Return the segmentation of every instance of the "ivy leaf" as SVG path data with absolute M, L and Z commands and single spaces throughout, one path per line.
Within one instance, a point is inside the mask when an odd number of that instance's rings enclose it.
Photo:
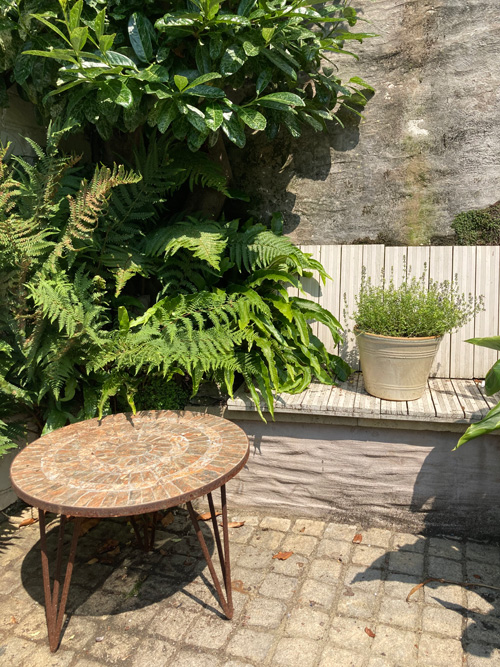
M 305 102 L 297 95 L 293 93 L 285 92 L 275 92 L 277 93 L 272 93 L 258 99 L 256 103 L 260 103 L 267 100 L 268 101 L 277 102 L 289 106 L 305 106 Z
M 265 116 L 256 110 L 249 108 L 239 108 L 237 112 L 239 116 L 244 123 L 252 129 L 257 130 L 265 130 L 267 123 Z
M 269 84 L 272 78 L 272 72 L 268 69 L 263 69 L 260 73 L 257 79 L 256 86 L 256 90 L 258 96 L 262 93 Z
M 80 20 L 81 15 L 83 7 L 83 0 L 78 0 L 73 6 L 70 11 L 69 16 L 69 25 L 70 31 L 75 30 L 79 26 Z
M 111 35 L 102 35 L 99 39 L 99 47 L 102 53 L 107 55 L 111 48 L 112 48 L 115 37 L 115 33 Z
M 117 79 L 106 81 L 103 85 L 103 90 L 111 100 L 117 104 L 126 108 L 130 107 L 133 102 L 133 96 L 131 91 L 123 81 Z
M 102 9 L 97 15 L 94 21 L 93 28 L 99 40 L 104 34 L 105 22 L 105 9 Z
M 187 89 L 183 92 L 190 95 L 203 97 L 210 98 L 224 98 L 225 94 L 223 90 L 214 86 L 200 85 L 195 87 Z
M 178 15 L 174 14 L 165 14 L 164 17 L 156 21 L 155 26 L 157 30 L 164 32 L 173 27 L 189 27 L 194 25 L 200 21 L 200 16 L 197 14 L 186 14 L 182 13 Z
M 250 26 L 251 24 L 250 20 L 243 16 L 233 15 L 219 15 L 219 18 L 214 21 L 215 25 L 222 24 L 226 24 L 244 26 Z
M 374 92 L 374 88 L 360 77 L 358 76 L 353 76 L 349 81 L 349 83 L 352 83 L 357 84 L 368 90 Z
M 71 43 L 76 53 L 78 53 L 82 50 L 86 43 L 88 38 L 88 27 L 79 27 L 71 30 L 70 37 Z
M 127 56 L 118 52 L 114 51 L 107 51 L 106 56 L 107 61 L 112 65 L 120 66 L 125 67 L 129 67 L 137 70 L 137 66 L 135 62 Z
M 260 47 L 257 45 L 248 40 L 246 40 L 242 43 L 243 50 L 244 50 L 246 55 L 250 57 L 252 57 L 257 56 L 260 52 Z
M 246 61 L 247 57 L 242 47 L 236 45 L 232 45 L 226 50 L 221 60 L 220 69 L 223 75 L 231 75 L 238 71 Z
M 217 131 L 222 124 L 224 120 L 223 111 L 220 105 L 211 103 L 206 106 L 205 111 L 205 120 L 207 127 L 214 132 Z
M 226 112 L 223 114 L 224 118 L 222 124 L 222 129 L 230 141 L 240 148 L 244 147 L 246 143 L 245 131 L 240 123 L 236 114 L 232 112 Z
M 294 80 L 297 80 L 297 73 L 289 63 L 283 58 L 274 52 L 274 51 L 267 49 L 260 51 L 278 68 Z
M 222 75 L 216 72 L 209 72 L 198 77 L 187 86 L 184 90 L 188 90 L 194 87 L 205 83 L 213 80 L 222 78 Z
M 241 0 L 241 1 L 238 6 L 237 13 L 240 16 L 248 16 L 252 8 L 255 6 L 256 0 Z
M 128 32 L 131 45 L 138 58 L 143 62 L 150 62 L 153 56 L 153 52 L 154 30 L 152 25 L 148 18 L 142 13 L 136 12 L 131 15 L 128 24 Z
M 261 32 L 262 36 L 266 42 L 266 44 L 270 42 L 274 34 L 276 28 L 272 27 L 273 28 L 265 27 L 264 27 Z
M 52 58 L 56 60 L 60 60 L 70 62 L 78 66 L 78 61 L 76 60 L 72 51 L 64 49 L 48 49 L 47 51 L 33 50 L 28 50 L 23 52 L 24 55 L 30 55 L 39 56 L 47 58 Z
M 189 82 L 188 80 L 185 76 L 175 75 L 174 78 L 174 82 L 179 91 L 181 92 L 187 87 Z

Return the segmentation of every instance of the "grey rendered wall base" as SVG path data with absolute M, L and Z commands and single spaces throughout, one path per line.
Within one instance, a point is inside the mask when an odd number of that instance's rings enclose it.
M 235 421 L 246 431 L 251 443 L 251 454 L 247 466 L 228 486 L 230 509 L 267 508 L 278 514 L 305 516 L 360 523 L 372 526 L 393 526 L 401 530 L 448 532 L 473 536 L 500 536 L 500 438 L 492 436 L 483 437 L 452 452 L 458 438 L 456 433 L 435 430 L 421 430 L 402 428 L 382 428 L 372 424 L 367 426 L 339 423 L 306 423 L 283 421 L 265 424 L 258 420 L 241 419 L 241 414 Z
M 10 485 L 9 472 L 11 463 L 14 457 L 16 452 L 12 452 L 7 454 L 0 458 L 0 510 L 4 509 L 14 502 L 17 498 Z

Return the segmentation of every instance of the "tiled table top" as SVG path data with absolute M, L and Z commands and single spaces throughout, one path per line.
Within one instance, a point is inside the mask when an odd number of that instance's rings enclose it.
M 151 411 L 130 415 L 120 414 L 73 424 L 43 436 L 29 445 L 16 456 L 11 468 L 11 479 L 14 490 L 25 501 L 44 510 L 76 516 L 114 516 L 139 514 L 174 506 L 203 495 L 219 487 L 240 471 L 248 457 L 248 441 L 243 431 L 231 422 L 211 415 L 170 411 Z

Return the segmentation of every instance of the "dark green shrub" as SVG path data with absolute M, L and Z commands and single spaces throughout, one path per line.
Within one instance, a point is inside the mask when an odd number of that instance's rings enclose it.
M 451 225 L 455 232 L 458 245 L 500 245 L 500 200 L 494 204 L 484 209 L 466 211 L 457 215 Z

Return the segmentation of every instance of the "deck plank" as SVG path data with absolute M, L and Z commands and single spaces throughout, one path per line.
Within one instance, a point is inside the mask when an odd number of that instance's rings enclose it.
M 344 416 L 353 417 L 354 405 L 357 391 L 358 379 L 360 374 L 355 373 L 346 381 L 338 383 L 338 386 L 333 388 L 327 403 L 325 414 L 333 414 L 337 416 Z
M 441 378 L 430 378 L 429 385 L 434 404 L 436 411 L 436 416 L 439 421 L 446 420 L 450 422 L 457 421 L 465 421 L 465 415 L 464 410 L 462 409 L 451 382 Z
M 488 406 L 488 410 L 490 410 L 497 405 L 500 401 L 500 392 L 497 393 L 491 396 L 486 395 L 485 391 L 484 386 L 478 385 L 478 388 L 481 394 L 486 402 Z
M 390 401 L 381 399 L 380 408 L 381 417 L 388 416 L 386 417 L 407 418 L 408 414 L 408 402 L 404 401 Z
M 483 418 L 489 410 L 488 404 L 485 400 L 479 388 L 474 380 L 456 379 L 451 380 L 460 404 L 465 414 L 465 418 L 472 421 L 477 421 Z
M 280 393 L 275 396 L 275 411 L 283 413 L 297 413 L 335 417 L 345 417 L 369 419 L 384 419 L 408 422 L 424 421 L 442 423 L 462 423 L 479 421 L 500 399 L 500 393 L 490 397 L 486 396 L 482 387 L 472 380 L 456 379 L 431 378 L 428 383 L 428 388 L 422 397 L 416 401 L 400 402 L 385 401 L 371 396 L 365 390 L 361 373 L 355 373 L 345 382 L 332 386 L 314 383 L 305 391 L 299 394 Z M 235 393 L 234 399 L 228 401 L 228 408 L 235 411 L 248 412 L 257 410 L 250 397 L 242 385 Z
M 354 405 L 354 416 L 364 417 L 368 416 L 374 418 L 380 418 L 381 403 L 381 399 L 372 396 L 366 392 L 362 374 L 359 374 L 357 390 Z
M 429 386 L 429 383 L 424 393 L 420 399 L 408 401 L 408 418 L 412 420 L 421 421 L 431 421 L 436 420 L 437 416 L 436 411 Z

